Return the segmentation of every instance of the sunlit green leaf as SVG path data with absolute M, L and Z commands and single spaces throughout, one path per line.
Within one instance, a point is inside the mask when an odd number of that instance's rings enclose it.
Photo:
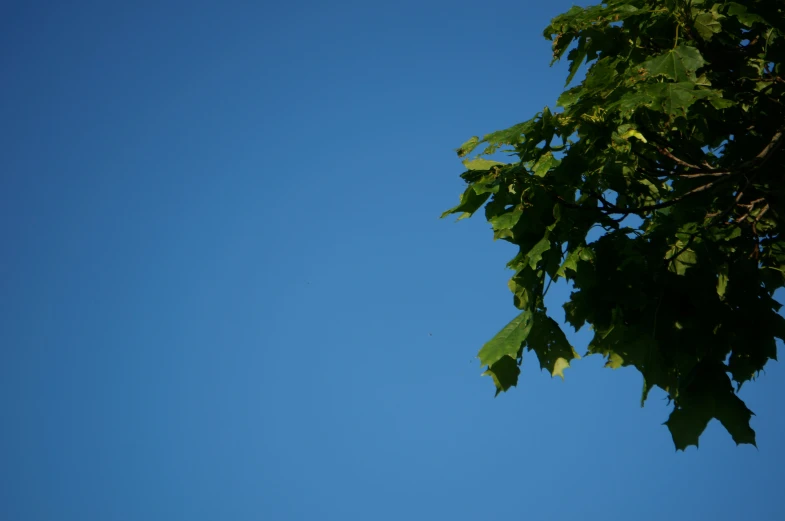
M 519 206 L 509 211 L 501 214 L 490 220 L 495 230 L 506 230 L 514 227 L 523 214 L 523 210 Z
M 694 251 L 683 246 L 675 245 L 668 250 L 665 258 L 668 262 L 668 270 L 679 275 L 684 275 L 687 269 L 697 264 L 697 257 Z
M 483 158 L 478 158 L 470 160 L 464 160 L 463 163 L 465 167 L 469 170 L 488 170 L 495 166 L 503 166 L 504 163 Z
M 522 343 L 527 338 L 532 326 L 533 316 L 530 311 L 525 311 L 521 313 L 509 323 L 492 339 L 484 345 L 478 354 L 481 364 L 490 366 L 494 364 L 504 356 L 516 358 Z
M 537 264 L 542 258 L 543 253 L 550 249 L 551 243 L 548 238 L 543 238 L 528 252 L 527 256 L 530 267 L 533 269 L 537 266 Z
M 479 137 L 475 136 L 471 138 L 457 149 L 457 153 L 459 157 L 463 157 L 467 155 L 473 151 L 477 147 L 480 142 Z
M 722 264 L 718 270 L 718 280 L 716 288 L 718 294 L 720 298 L 724 298 L 724 297 L 728 282 L 728 273 L 729 269 L 727 264 Z
M 441 216 L 443 218 L 454 213 L 462 213 L 458 220 L 471 216 L 475 212 L 486 202 L 490 195 L 490 193 L 486 193 L 478 195 L 472 187 L 468 187 L 461 197 L 461 202 L 456 206 L 451 209 L 444 212 Z
M 551 152 L 547 152 L 543 154 L 534 166 L 533 169 L 534 174 L 539 177 L 542 177 L 547 174 L 550 169 L 558 165 L 561 162 L 555 158 Z

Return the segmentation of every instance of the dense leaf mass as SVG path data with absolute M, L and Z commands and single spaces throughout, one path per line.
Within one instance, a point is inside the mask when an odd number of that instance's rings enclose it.
M 564 306 L 568 322 L 577 329 L 587 324 L 595 331 L 587 353 L 605 355 L 609 367 L 633 366 L 643 375 L 643 402 L 652 386 L 665 390 L 674 407 L 667 424 L 678 450 L 696 444 L 710 419 L 718 419 L 737 443 L 756 443 L 749 421 L 752 413 L 735 392 L 776 356 L 776 338 L 785 339 L 785 321 L 772 294 L 785 284 L 785 241 L 780 234 L 785 212 L 785 69 L 785 2 L 766 0 L 613 0 L 587 8 L 574 7 L 554 19 L 543 33 L 552 43 L 554 61 L 567 57 L 570 73 L 555 112 L 546 108 L 531 119 L 510 128 L 466 141 L 457 151 L 464 158 L 480 147 L 484 157 L 506 149 L 517 161 L 507 164 L 481 157 L 465 160 L 462 178 L 469 184 L 458 205 L 445 213 L 469 217 L 483 207 L 495 237 L 515 244 L 520 252 L 508 265 L 514 272 L 509 285 L 521 314 L 480 350 L 479 357 L 500 392 L 516 386 L 523 350 L 535 351 L 542 367 L 559 376 L 577 355 L 557 323 L 548 316 L 542 298 L 550 281 L 563 276 L 574 290 Z M 567 88 L 583 64 L 588 68 L 580 85 Z

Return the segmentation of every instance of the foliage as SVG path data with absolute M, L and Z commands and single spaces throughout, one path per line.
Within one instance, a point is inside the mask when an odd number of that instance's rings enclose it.
M 749 421 L 752 413 L 735 393 L 776 357 L 775 338 L 785 339 L 785 321 L 772 294 L 785 284 L 785 241 L 780 234 L 785 212 L 785 156 L 783 149 L 785 122 L 785 4 L 768 0 L 613 0 L 587 8 L 574 7 L 553 20 L 543 33 L 552 42 L 554 62 L 566 56 L 570 73 L 555 112 L 546 108 L 527 122 L 465 142 L 457 151 L 461 158 L 483 145 L 482 157 L 506 148 L 517 160 L 508 164 L 480 157 L 465 160 L 462 178 L 469 184 L 458 205 L 445 213 L 469 217 L 483 206 L 496 238 L 515 244 L 520 252 L 507 265 L 515 271 L 509 283 L 519 315 L 480 350 L 479 357 L 500 393 L 516 385 L 524 349 L 535 352 L 542 367 L 559 377 L 577 355 L 557 323 L 547 315 L 542 297 L 552 279 L 566 278 L 573 290 L 564 307 L 568 321 L 576 330 L 588 323 L 594 332 L 587 354 L 602 354 L 611 368 L 633 366 L 644 376 L 642 403 L 654 385 L 666 391 L 674 407 L 667 424 L 677 449 L 695 445 L 711 418 L 721 421 L 736 443 L 756 443 Z M 566 89 L 583 64 L 588 66 L 584 81 Z

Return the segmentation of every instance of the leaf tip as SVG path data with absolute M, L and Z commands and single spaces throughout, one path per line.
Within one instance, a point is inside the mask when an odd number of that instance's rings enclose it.
M 456 150 L 458 157 L 464 157 L 470 153 L 480 143 L 479 136 L 473 136 L 463 144 Z
M 558 357 L 555 362 L 553 370 L 551 376 L 554 377 L 559 376 L 564 382 L 564 375 L 563 371 L 570 367 L 569 361 L 562 357 Z

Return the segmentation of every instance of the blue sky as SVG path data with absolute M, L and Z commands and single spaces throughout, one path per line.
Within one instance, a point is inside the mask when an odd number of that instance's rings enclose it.
M 753 410 L 759 448 L 737 447 L 718 424 L 710 424 L 698 450 L 676 453 L 664 425 L 669 410 L 661 392 L 639 409 L 640 377 L 631 370 L 605 371 L 599 358 L 575 362 L 563 382 L 539 371 L 533 355 L 526 358 L 519 388 L 497 399 L 474 357 L 479 347 L 516 313 L 506 285 L 511 246 L 493 242 L 486 222 L 438 220 L 441 211 L 454 205 L 463 186 L 454 149 L 468 137 L 509 126 L 554 103 L 566 76 L 564 66 L 549 68 L 550 50 L 540 31 L 571 2 L 546 2 L 288 2 L 6 2 L 0 20 L 0 140 L 0 239 L 4 247 L 0 262 L 0 518 L 15 521 L 199 520 L 602 519 L 775 520 L 785 511 L 785 417 L 782 412 L 785 370 L 776 362 L 741 394 Z M 551 288 L 551 311 L 561 321 L 565 287 Z M 571 336 L 581 353 L 588 335 Z

